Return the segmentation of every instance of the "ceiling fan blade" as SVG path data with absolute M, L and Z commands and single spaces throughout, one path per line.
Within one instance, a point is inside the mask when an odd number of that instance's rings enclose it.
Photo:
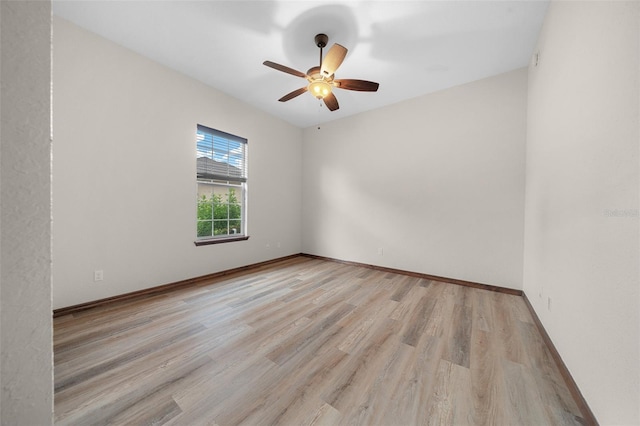
M 305 85 L 305 87 L 295 90 L 291 92 L 279 99 L 280 102 L 285 102 L 298 96 L 307 91 L 307 87 Z
M 329 93 L 328 95 L 323 98 L 325 104 L 330 111 L 334 111 L 338 109 L 339 109 L 339 105 L 337 99 L 333 93 Z
M 377 91 L 379 87 L 379 83 L 364 80 L 350 79 L 334 79 L 335 86 L 341 89 L 360 91 L 373 92 Z
M 343 46 L 336 43 L 330 48 L 325 57 L 322 61 L 321 68 L 321 75 L 324 77 L 329 77 L 335 73 L 338 68 L 342 63 L 346 55 L 348 50 Z
M 283 72 L 296 76 L 303 78 L 305 78 L 308 76 L 306 74 L 286 66 L 270 61 L 264 61 L 263 64 L 264 65 Z

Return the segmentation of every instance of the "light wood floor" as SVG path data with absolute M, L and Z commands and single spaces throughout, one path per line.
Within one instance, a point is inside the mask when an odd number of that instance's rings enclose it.
M 55 386 L 55 415 L 57 424 L 267 425 L 350 424 L 377 425 L 452 424 L 503 425 L 560 425 L 581 423 L 580 413 L 549 354 L 521 297 L 432 281 L 304 257 L 298 257 L 266 267 L 144 299 L 117 303 L 54 319 Z

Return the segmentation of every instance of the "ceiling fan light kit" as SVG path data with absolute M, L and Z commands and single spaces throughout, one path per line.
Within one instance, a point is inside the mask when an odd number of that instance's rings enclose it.
M 327 82 L 323 80 L 314 80 L 307 86 L 307 90 L 318 99 L 323 99 L 331 93 L 332 91 L 331 85 Z
M 328 42 L 328 36 L 325 34 L 317 34 L 314 39 L 316 45 L 320 50 L 320 65 L 309 69 L 306 74 L 286 66 L 269 61 L 262 62 L 264 65 L 283 72 L 299 77 L 307 79 L 308 85 L 299 89 L 294 90 L 278 100 L 281 102 L 285 102 L 298 96 L 307 91 L 318 99 L 322 99 L 329 110 L 332 111 L 339 109 L 339 105 L 337 99 L 331 90 L 334 88 L 357 91 L 374 92 L 378 90 L 379 83 L 364 80 L 346 79 L 335 80 L 334 77 L 336 71 L 343 62 L 348 50 L 339 44 L 335 43 L 329 50 L 324 58 L 322 53 Z

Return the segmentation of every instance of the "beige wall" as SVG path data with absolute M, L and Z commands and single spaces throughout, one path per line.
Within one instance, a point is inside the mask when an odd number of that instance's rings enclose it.
M 50 80 L 51 4 L 46 1 L 29 1 L 13 2 L 1 1 L 0 6 L 0 100 L 0 179 L 1 183 L 0 204 L 0 424 L 5 425 L 45 425 L 53 423 L 53 381 L 51 295 L 51 177 Z
M 528 112 L 524 270 L 524 289 L 582 392 L 601 424 L 640 424 L 639 279 L 639 136 L 639 30 L 639 2 L 553 1 L 548 11 L 538 45 L 539 64 L 530 67 Z
M 300 252 L 301 204 L 300 174 L 301 130 L 246 105 L 194 80 L 175 72 L 56 17 L 54 21 L 53 76 L 53 119 L 56 138 L 53 153 L 53 211 L 55 220 L 53 246 L 54 308 L 63 307 L 190 278 Z M 195 178 L 196 162 L 195 137 L 197 123 L 248 138 L 248 241 L 195 247 L 197 186 Z M 93 274 L 96 269 L 104 270 L 104 281 L 93 283 Z
M 305 129 L 303 145 L 303 251 L 313 254 L 513 288 L 521 288 L 524 199 L 524 157 L 527 77 L 525 68 L 322 125 L 320 131 L 315 127 Z

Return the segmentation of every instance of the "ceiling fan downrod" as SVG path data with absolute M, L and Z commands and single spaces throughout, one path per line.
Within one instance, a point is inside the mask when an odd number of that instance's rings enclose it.
M 323 48 L 327 46 L 328 40 L 328 36 L 325 34 L 320 33 L 322 34 L 317 34 L 314 39 L 317 47 L 321 48 L 320 49 L 319 66 L 322 66 L 323 50 Z

